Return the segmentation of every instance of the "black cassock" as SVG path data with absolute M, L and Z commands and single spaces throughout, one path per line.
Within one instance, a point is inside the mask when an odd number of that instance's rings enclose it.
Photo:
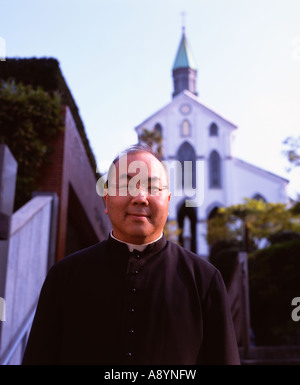
M 236 339 L 225 287 L 219 271 L 215 267 L 198 256 L 163 238 L 150 245 L 142 252 L 129 253 L 128 246 L 110 237 L 107 240 L 71 255 L 54 265 L 49 272 L 42 288 L 35 317 L 25 352 L 23 364 L 87 364 L 110 365 L 191 365 L 206 364 L 219 365 L 240 363 Z

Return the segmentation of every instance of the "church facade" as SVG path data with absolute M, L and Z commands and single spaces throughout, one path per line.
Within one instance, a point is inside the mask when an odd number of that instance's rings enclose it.
M 173 78 L 174 90 L 171 102 L 142 122 L 135 129 L 141 143 L 144 131 L 157 131 L 161 137 L 161 155 L 169 170 L 172 197 L 170 203 L 169 222 L 175 222 L 181 230 L 179 241 L 187 247 L 201 256 L 206 258 L 209 253 L 209 247 L 206 241 L 207 220 L 218 208 L 243 203 L 245 198 L 262 199 L 267 202 L 287 202 L 286 187 L 288 183 L 286 179 L 232 156 L 232 138 L 238 127 L 201 102 L 198 97 L 196 88 L 197 76 L 197 69 L 184 30 L 182 36 L 173 67 Z

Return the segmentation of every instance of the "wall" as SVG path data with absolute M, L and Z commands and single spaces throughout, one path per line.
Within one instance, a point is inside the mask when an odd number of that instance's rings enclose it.
M 110 228 L 110 222 L 108 218 L 104 213 L 104 203 L 103 198 L 99 197 L 96 192 L 96 170 L 93 170 L 90 163 L 69 107 L 65 106 L 64 112 L 65 130 L 56 139 L 54 143 L 54 151 L 50 159 L 50 163 L 44 168 L 42 177 L 40 183 L 40 191 L 53 191 L 58 195 L 59 201 L 58 234 L 57 232 L 57 260 L 61 259 L 67 254 L 68 250 L 72 250 L 72 245 L 67 245 L 68 235 L 68 219 L 70 212 L 74 212 L 75 220 L 78 212 L 78 223 L 81 227 L 82 233 L 87 227 L 89 230 L 86 239 L 85 247 L 107 238 Z M 83 211 L 84 215 L 80 215 L 79 211 Z M 75 199 L 70 199 L 70 196 L 75 196 Z M 83 209 L 78 211 L 78 206 Z M 74 200 L 78 203 L 73 205 Z
M 50 236 L 50 230 L 52 210 L 52 197 L 48 196 L 37 196 L 12 215 L 6 273 L 5 301 L 6 303 L 6 322 L 1 322 L 0 335 L 0 357 L 3 358 L 10 348 L 18 333 L 27 319 L 35 308 L 40 291 L 48 269 L 48 259 Z M 9 364 L 20 364 L 23 351 L 21 346 L 19 347 Z
M 241 201 L 246 197 L 254 197 L 255 194 L 259 193 L 265 198 L 267 202 L 278 203 L 276 202 L 287 203 L 287 197 L 286 188 L 288 181 L 273 174 L 247 163 L 237 159 L 233 159 L 234 171 L 234 178 L 239 181 L 238 189 L 236 195 L 237 201 Z

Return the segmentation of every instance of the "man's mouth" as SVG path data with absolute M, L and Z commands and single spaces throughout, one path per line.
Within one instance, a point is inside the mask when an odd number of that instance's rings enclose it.
M 127 215 L 138 218 L 145 218 L 149 217 L 149 214 L 142 212 L 129 212 Z

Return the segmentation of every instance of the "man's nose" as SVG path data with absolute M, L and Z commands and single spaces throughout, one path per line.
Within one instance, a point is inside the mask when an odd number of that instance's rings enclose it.
M 135 204 L 147 205 L 149 204 L 148 199 L 148 194 L 146 190 L 141 186 L 137 189 L 137 193 L 135 197 L 134 195 L 132 198 L 132 203 Z

